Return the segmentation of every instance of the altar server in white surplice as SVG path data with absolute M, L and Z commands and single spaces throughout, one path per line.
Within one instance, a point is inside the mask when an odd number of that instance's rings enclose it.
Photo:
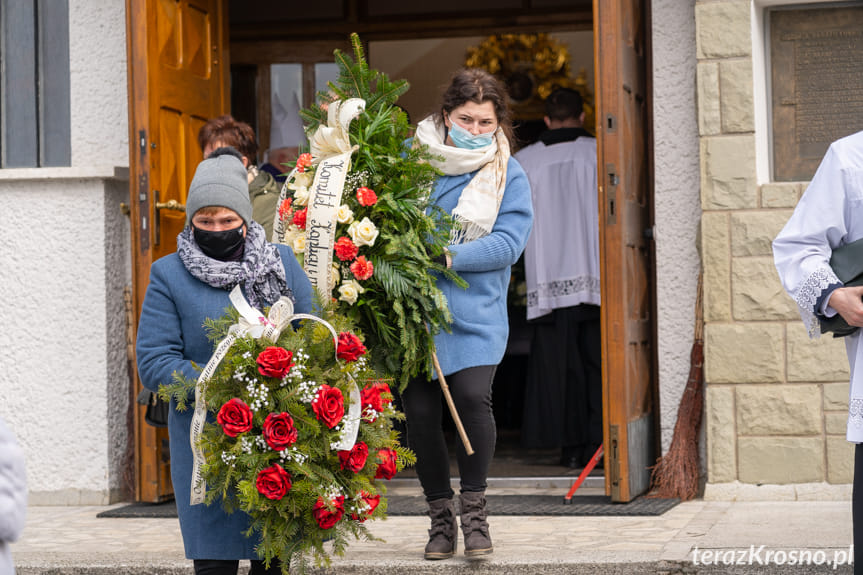
M 795 301 L 810 337 L 816 337 L 820 334 L 821 320 L 839 313 L 851 326 L 863 327 L 863 286 L 844 286 L 828 264 L 834 249 L 863 238 L 863 131 L 832 143 L 813 178 L 786 225 L 773 242 L 774 261 L 784 288 Z M 857 549 L 863 548 L 863 432 L 863 349 L 859 330 L 844 338 L 851 369 L 849 408 L 846 436 L 849 441 L 855 443 L 855 459 L 853 501 L 854 544 Z M 863 572 L 855 561 L 855 573 Z
M 600 354 L 600 289 L 596 141 L 583 127 L 584 114 L 582 96 L 576 90 L 558 89 L 546 99 L 545 123 L 549 129 L 541 135 L 539 141 L 515 154 L 530 180 L 535 222 L 525 253 L 525 266 L 527 286 L 527 318 L 535 327 L 528 367 L 528 379 L 522 430 L 522 443 L 527 447 L 562 447 L 561 464 L 573 467 L 583 466 L 602 442 L 601 371 Z

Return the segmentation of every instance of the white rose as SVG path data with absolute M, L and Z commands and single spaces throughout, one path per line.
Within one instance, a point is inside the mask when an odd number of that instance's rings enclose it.
M 354 221 L 348 228 L 348 233 L 353 241 L 358 246 L 373 246 L 375 241 L 378 236 L 379 232 L 375 225 L 368 217 L 364 217 L 361 221 Z
M 291 245 L 294 253 L 304 253 L 306 248 L 306 237 L 304 232 L 299 232 L 293 239 Z
M 357 302 L 358 295 L 365 291 L 359 283 L 352 279 L 350 280 L 345 280 L 339 288 L 340 295 L 339 300 L 345 301 L 352 305 Z
M 293 203 L 296 205 L 303 206 L 307 205 L 310 197 L 310 192 L 306 186 L 300 186 L 295 189 Z
M 341 277 L 339 265 L 333 263 L 331 267 L 329 282 L 329 286 L 333 286 L 339 282 Z
M 312 182 L 312 174 L 308 171 L 301 173 L 296 173 L 292 181 L 288 186 L 289 189 L 295 190 L 301 187 L 307 188 Z
M 350 224 L 354 220 L 352 211 L 347 204 L 342 204 L 339 208 L 337 214 L 337 222 L 344 224 Z

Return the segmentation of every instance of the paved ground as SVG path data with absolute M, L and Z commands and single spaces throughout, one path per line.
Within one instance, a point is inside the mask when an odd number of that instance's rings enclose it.
M 476 575 L 507 573 L 571 574 L 575 573 L 851 573 L 847 557 L 851 539 L 850 501 L 720 502 L 697 500 L 683 503 L 658 517 L 490 517 L 490 525 L 496 551 L 486 560 L 468 562 L 461 553 L 449 561 L 427 562 L 421 556 L 429 520 L 424 517 L 393 517 L 370 524 L 374 534 L 387 542 L 356 542 L 345 557 L 334 560 L 332 568 L 322 572 L 338 574 L 423 573 L 442 575 L 467 572 Z M 192 574 L 190 563 L 184 559 L 177 519 L 103 519 L 95 516 L 109 507 L 30 507 L 25 536 L 11 547 L 20 575 L 74 574 L 99 575 L 134 573 Z M 519 490 L 496 489 L 495 493 L 511 493 Z M 590 487 L 585 492 L 596 494 L 600 490 Z M 543 493 L 566 493 L 546 489 Z M 415 494 L 403 488 L 400 493 Z

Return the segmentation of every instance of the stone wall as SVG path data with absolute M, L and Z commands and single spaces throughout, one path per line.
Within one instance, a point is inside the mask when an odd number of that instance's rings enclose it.
M 776 183 L 758 180 L 757 169 L 758 156 L 767 152 L 757 142 L 756 102 L 752 69 L 762 70 L 759 26 L 752 26 L 763 8 L 746 0 L 696 0 L 696 32 L 698 120 L 701 156 L 702 256 L 705 274 L 704 294 L 707 463 L 708 487 L 706 495 L 722 493 L 724 497 L 735 497 L 747 489 L 728 489 L 735 485 L 823 484 L 824 490 L 847 493 L 843 487 L 830 488 L 830 484 L 847 484 L 852 480 L 853 448 L 844 438 L 847 407 L 847 361 L 842 343 L 828 338 L 809 340 L 794 303 L 782 288 L 772 260 L 771 241 L 785 224 L 807 183 Z

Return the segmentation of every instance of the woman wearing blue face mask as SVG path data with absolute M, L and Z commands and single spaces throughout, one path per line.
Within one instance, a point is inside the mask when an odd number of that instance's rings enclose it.
M 435 340 L 438 357 L 475 454 L 468 456 L 461 442 L 456 446 L 460 480 L 460 510 L 466 557 L 487 555 L 493 550 L 486 517 L 484 490 L 496 440 L 496 431 L 491 402 L 493 373 L 503 357 L 508 336 L 506 297 L 511 265 L 515 263 L 525 247 L 532 224 L 531 196 L 527 177 L 517 161 L 510 156 L 511 126 L 505 88 L 485 70 L 463 69 L 456 74 L 444 94 L 440 111 L 417 124 L 415 142 L 426 146 L 437 159 L 430 162 L 442 172 L 431 195 L 434 202 L 453 216 L 457 223 L 446 256 L 446 264 L 468 282 L 469 288 L 463 290 L 443 276 L 437 282 L 447 299 L 453 318 L 451 333 L 440 333 Z M 428 504 L 431 524 L 425 559 L 452 558 L 457 548 L 457 528 L 450 484 L 448 451 L 442 427 L 441 389 L 437 382 L 419 378 L 410 382 L 402 397 L 407 418 L 408 442 L 417 455 L 416 469 Z

